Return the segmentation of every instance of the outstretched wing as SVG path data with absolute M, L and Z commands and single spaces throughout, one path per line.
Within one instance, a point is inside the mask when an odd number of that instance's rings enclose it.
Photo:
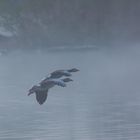
M 48 93 L 48 89 L 46 92 L 40 92 L 42 93 L 38 92 L 40 93 L 37 92 L 36 94 L 36 98 L 37 102 L 41 105 L 46 101 Z
M 45 82 L 45 80 L 40 83 L 41 87 L 49 89 L 50 88 L 54 87 L 56 85 L 63 87 L 66 87 L 66 84 L 63 82 L 65 81 L 63 81 L 59 79 L 60 80 L 56 79 L 51 79 L 47 80 Z
M 63 76 L 71 76 L 71 73 L 65 70 L 57 70 L 53 72 L 49 75 L 51 75 L 50 78 L 61 78 Z
M 58 80 L 52 79 L 54 80 L 49 80 L 51 81 L 56 85 L 63 87 L 66 87 L 66 85 L 62 80 Z

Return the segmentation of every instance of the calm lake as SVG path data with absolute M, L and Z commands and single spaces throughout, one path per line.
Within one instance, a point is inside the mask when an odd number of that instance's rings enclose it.
M 101 49 L 93 51 L 61 52 L 13 52 L 4 56 L 0 56 L 0 140 L 140 140 L 140 60 L 140 52 L 138 48 L 134 49 L 130 48 L 128 49 Z M 73 73 L 72 78 L 74 81 L 67 84 L 67 87 L 63 88 L 57 86 L 51 89 L 50 89 L 47 101 L 41 106 L 36 101 L 34 95 L 27 97 L 28 91 L 34 84 L 38 84 L 46 75 L 57 69 L 64 69 L 75 68 L 81 69 L 78 73 Z

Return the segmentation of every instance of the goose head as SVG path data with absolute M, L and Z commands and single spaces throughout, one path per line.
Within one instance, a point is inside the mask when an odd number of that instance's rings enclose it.
M 35 85 L 35 86 L 32 87 L 29 91 L 28 96 L 32 94 L 37 91 L 39 87 Z

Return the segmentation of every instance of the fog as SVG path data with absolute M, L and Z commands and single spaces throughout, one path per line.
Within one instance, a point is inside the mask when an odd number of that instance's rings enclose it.
M 0 94 L 0 140 L 78 140 L 140 140 L 140 98 L 139 94 L 140 88 L 140 78 L 139 74 L 140 68 L 140 48 L 139 37 L 140 31 L 139 27 L 140 23 L 139 17 L 140 1 L 136 0 L 77 0 L 24 0 L 1 0 L 0 3 Z M 47 100 L 43 105 L 39 105 L 35 99 L 35 95 L 27 96 L 29 90 L 32 86 L 37 84 L 46 76 L 53 71 L 61 69 L 70 69 L 75 67 L 81 71 L 72 74 L 73 82 L 67 83 L 67 87 L 64 88 L 56 86 L 49 91 Z
M 128 43 L 139 43 L 140 38 L 139 37 L 140 31 L 139 26 L 140 22 L 139 18 L 140 6 L 140 2 L 136 0 L 105 0 L 73 0 L 69 1 L 63 0 L 29 0 L 1 0 L 0 3 L 0 49 L 5 48 L 9 50 L 14 49 L 23 49 L 50 48 L 58 46 L 73 47 L 77 45 L 83 45 L 108 46 L 113 47 L 112 45 L 122 43 L 126 45 Z
M 140 66 L 139 62 L 140 56 L 139 54 L 140 50 L 138 45 L 131 47 L 122 47 L 109 49 L 103 48 L 93 51 L 63 52 L 53 52 L 29 51 L 31 52 L 15 51 L 6 55 L 2 55 L 0 61 L 1 68 L 0 71 L 0 128 L 0 139 L 5 140 L 19 139 L 28 140 L 69 140 L 73 139 L 80 140 L 113 140 L 120 140 L 124 139 L 131 140 L 133 139 L 140 140 L 140 106 L 139 102 L 140 98 L 139 93 L 140 88 L 139 86 L 140 78 L 139 74 Z M 30 96 L 27 96 L 28 90 L 35 84 L 36 84 L 49 73 L 57 69 L 64 69 L 73 68 L 73 66 L 81 70 L 73 74 L 72 79 L 75 81 L 68 83 L 66 88 L 55 87 L 49 91 L 48 100 L 41 106 L 36 101 L 34 95 Z

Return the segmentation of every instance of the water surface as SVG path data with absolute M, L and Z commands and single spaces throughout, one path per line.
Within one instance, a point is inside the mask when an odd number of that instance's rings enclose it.
M 88 52 L 71 52 L 39 53 L 35 52 L 29 53 L 17 52 L 9 54 L 6 56 L 1 56 L 0 63 L 1 66 L 0 71 L 0 139 L 3 140 L 69 140 L 140 140 L 140 89 L 139 82 L 140 84 L 140 74 L 139 76 L 140 66 L 139 59 L 140 57 L 138 51 L 133 49 L 121 50 L 107 50 L 101 49 L 97 51 Z M 68 83 L 67 88 L 55 87 L 49 91 L 48 100 L 41 107 L 36 101 L 33 95 L 29 97 L 27 96 L 28 90 L 33 85 L 37 83 L 50 72 L 57 69 L 67 68 L 71 68 L 74 67 L 79 68 L 81 72 L 74 73 L 73 78 L 74 82 Z

